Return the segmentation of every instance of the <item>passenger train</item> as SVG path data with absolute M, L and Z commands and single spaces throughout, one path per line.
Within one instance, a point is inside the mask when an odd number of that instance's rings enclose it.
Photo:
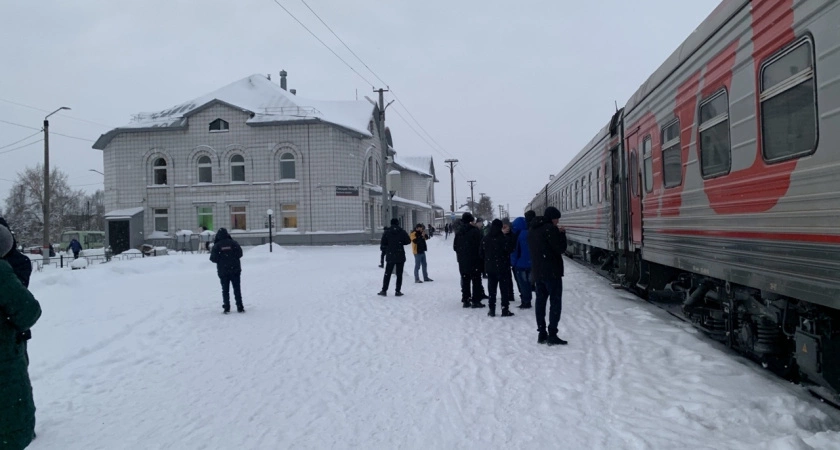
M 527 207 L 541 214 L 547 205 L 562 210 L 561 225 L 566 228 L 570 255 L 599 265 L 624 286 L 663 302 L 676 302 L 680 314 L 715 338 L 771 367 L 828 389 L 835 397 L 840 390 L 840 0 L 725 0 L 711 14 L 648 79 L 569 164 L 544 185 Z

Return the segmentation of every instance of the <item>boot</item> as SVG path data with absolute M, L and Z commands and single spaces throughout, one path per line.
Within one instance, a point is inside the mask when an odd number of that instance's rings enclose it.
M 548 333 L 544 330 L 539 330 L 538 335 L 538 344 L 546 344 L 548 337 Z
M 403 293 L 400 291 L 396 291 L 395 294 L 395 296 L 400 297 L 398 296 L 403 296 Z
M 240 313 L 245 313 L 245 311 L 244 306 L 238 306 L 237 308 L 237 312 Z
M 471 308 L 471 304 L 469 300 L 462 300 L 463 308 Z
M 382 296 L 387 296 L 387 292 L 384 290 L 383 290 L 379 292 L 378 291 L 377 295 Z
M 474 308 L 484 308 L 485 306 L 486 305 L 482 304 L 480 300 L 473 300 L 471 304 L 471 307 Z
M 503 317 L 507 317 L 514 316 L 514 313 L 511 312 L 508 307 L 503 307 L 502 310 L 501 316 Z
M 430 278 L 426 278 L 422 281 L 429 282 L 434 281 L 434 280 Z
M 531 303 L 529 302 L 522 302 L 518 307 L 518 308 L 523 309 L 528 309 L 532 307 Z
M 547 342 L 546 342 L 548 346 L 561 345 L 567 345 L 567 341 L 564 340 L 559 338 L 556 333 L 551 333 L 548 337 Z
M 487 315 L 491 317 L 495 317 L 496 316 L 495 309 L 495 305 L 490 305 L 489 310 Z

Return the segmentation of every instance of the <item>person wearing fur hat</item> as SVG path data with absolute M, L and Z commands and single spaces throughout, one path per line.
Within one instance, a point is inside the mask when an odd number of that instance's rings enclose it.
M 210 261 L 217 264 L 217 274 L 220 280 L 222 286 L 223 302 L 223 313 L 227 315 L 230 311 L 230 285 L 233 285 L 234 296 L 238 314 L 245 312 L 241 291 L 241 265 L 240 260 L 243 256 L 243 252 L 240 245 L 233 239 L 225 228 L 219 228 L 214 239 L 214 245 L 211 251 Z
M 557 336 L 562 306 L 562 278 L 564 274 L 563 255 L 567 247 L 567 242 L 565 230 L 557 225 L 562 214 L 557 208 L 549 206 L 542 217 L 533 220 L 527 239 L 531 257 L 531 269 L 536 285 L 536 297 L 535 312 L 538 329 L 538 343 L 545 343 L 549 345 L 564 345 L 568 343 Z M 549 321 L 547 330 L 545 318 L 547 301 L 550 301 Z
M 386 264 L 382 290 L 377 294 L 381 296 L 387 296 L 387 292 L 390 282 L 392 272 L 396 269 L 396 283 L 395 296 L 402 296 L 401 288 L 402 286 L 403 270 L 406 259 L 404 246 L 411 243 L 408 233 L 400 227 L 399 219 L 391 218 L 391 225 L 383 234 L 380 245 L 386 251 Z
M 482 239 L 480 253 L 484 261 L 484 267 L 488 277 L 489 307 L 488 316 L 494 317 L 496 310 L 496 302 L 497 286 L 500 292 L 502 309 L 501 316 L 506 317 L 515 315 L 509 309 L 510 302 L 513 300 L 512 279 L 510 256 L 515 247 L 515 241 L 508 225 L 503 224 L 501 220 L 495 218 L 490 225 L 488 234 Z
M 0 225 L 0 443 L 3 448 L 22 449 L 29 445 L 35 435 L 35 408 L 28 371 L 28 361 L 25 350 L 25 341 L 21 341 L 19 336 L 35 324 L 41 315 L 41 305 L 21 282 L 5 258 L 14 247 L 14 238 L 7 227 Z
M 480 254 L 480 248 L 482 236 L 480 231 L 475 225 L 475 219 L 471 213 L 465 212 L 461 220 L 462 224 L 456 233 L 453 244 L 453 248 L 457 255 L 461 281 L 462 303 L 464 308 L 481 308 L 485 306 L 481 301 L 483 293 L 483 287 L 481 283 L 481 271 L 483 266 Z

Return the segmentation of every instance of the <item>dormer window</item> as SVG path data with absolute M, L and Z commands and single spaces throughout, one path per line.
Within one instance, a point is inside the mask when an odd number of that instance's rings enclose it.
M 209 132 L 225 132 L 229 131 L 229 124 L 227 121 L 220 119 L 216 119 L 210 123 L 209 128 Z

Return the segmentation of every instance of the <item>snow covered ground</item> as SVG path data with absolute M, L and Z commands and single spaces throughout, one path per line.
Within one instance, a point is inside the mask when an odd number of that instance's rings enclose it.
M 49 269 L 34 274 L 31 288 L 45 310 L 30 342 L 31 373 L 37 408 L 37 435 L 30 449 L 158 449 L 400 448 L 719 449 L 840 449 L 840 414 L 812 399 L 802 387 L 791 385 L 701 337 L 697 332 L 567 260 L 561 336 L 571 342 L 565 347 L 538 346 L 533 311 L 514 309 L 515 318 L 486 317 L 486 310 L 461 309 L 457 269 L 451 242 L 436 237 L 429 242 L 429 283 L 413 284 L 413 258 L 407 263 L 403 297 L 393 297 L 394 279 L 387 298 L 376 296 L 382 277 L 377 246 L 256 249 L 245 250 L 243 280 L 246 314 L 222 315 L 219 284 L 207 254 L 186 254 L 94 264 L 83 270 Z

